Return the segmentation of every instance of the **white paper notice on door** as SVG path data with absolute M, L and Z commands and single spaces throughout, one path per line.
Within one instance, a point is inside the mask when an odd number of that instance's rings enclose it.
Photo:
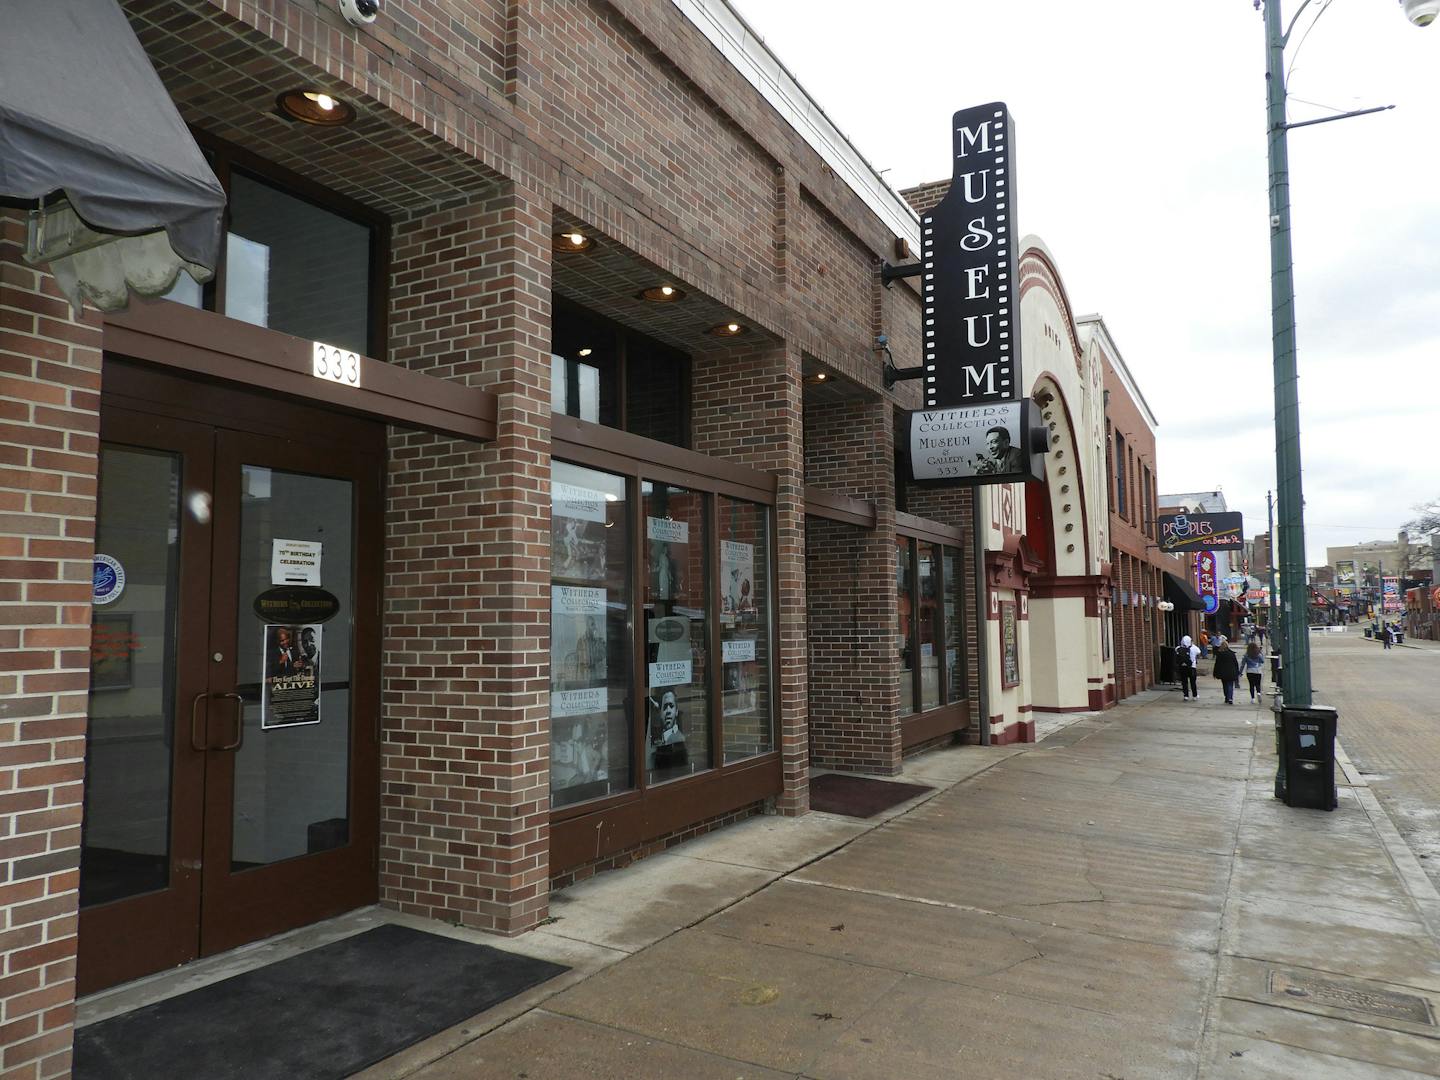
M 317 587 L 321 585 L 321 572 L 322 542 L 273 538 L 272 543 L 271 585 L 300 585 Z

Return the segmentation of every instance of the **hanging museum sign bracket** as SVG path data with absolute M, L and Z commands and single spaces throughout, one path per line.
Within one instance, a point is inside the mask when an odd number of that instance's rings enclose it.
M 883 379 L 888 390 L 898 380 L 921 379 L 925 409 L 908 414 L 910 471 L 913 482 L 953 487 L 1042 480 L 1048 441 L 1033 404 L 1023 395 L 1018 300 L 1018 260 L 1014 235 L 1013 126 L 1006 104 L 995 102 L 955 112 L 952 118 L 952 181 L 942 201 L 920 213 L 921 250 L 918 262 L 880 268 L 884 284 L 903 277 L 920 277 L 922 365 L 900 371 L 887 363 Z

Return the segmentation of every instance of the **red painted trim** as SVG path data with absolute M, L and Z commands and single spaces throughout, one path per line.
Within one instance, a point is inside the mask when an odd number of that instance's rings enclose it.
M 1107 707 L 1106 696 L 1105 690 L 1091 689 L 1088 694 L 1091 711 L 1099 711 Z
M 1093 711 L 1092 706 L 1088 704 L 1084 706 L 1061 707 L 1036 705 L 1033 710 L 1038 713 L 1059 714 Z

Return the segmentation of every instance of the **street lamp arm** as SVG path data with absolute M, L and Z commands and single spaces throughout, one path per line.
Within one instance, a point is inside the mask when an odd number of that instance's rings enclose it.
M 1393 110 L 1395 105 L 1389 105 L 1349 111 L 1326 117 L 1304 121 L 1284 124 L 1282 129 L 1287 130 L 1319 124 L 1327 122 L 1385 111 Z
M 1287 45 L 1293 31 L 1301 15 L 1313 0 L 1305 0 L 1292 17 L 1289 24 L 1279 39 L 1279 45 L 1282 50 Z M 1264 3 L 1278 3 L 1278 0 L 1255 0 L 1255 5 L 1258 9 Z

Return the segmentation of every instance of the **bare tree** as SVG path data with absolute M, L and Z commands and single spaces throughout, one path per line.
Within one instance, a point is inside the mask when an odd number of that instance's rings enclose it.
M 1406 524 L 1405 528 L 1413 536 L 1427 536 L 1440 531 L 1440 496 L 1412 507 L 1418 516 Z

